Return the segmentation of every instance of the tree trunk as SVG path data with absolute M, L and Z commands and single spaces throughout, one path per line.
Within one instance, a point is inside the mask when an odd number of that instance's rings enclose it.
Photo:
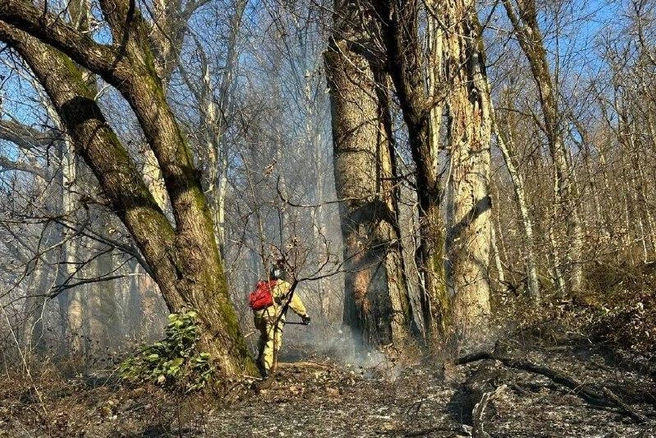
M 448 2 L 444 16 L 447 31 L 444 44 L 444 55 L 447 77 L 452 86 L 447 99 L 449 111 L 448 146 L 451 156 L 450 202 L 448 206 L 447 225 L 447 254 L 449 266 L 448 276 L 453 298 L 453 321 L 456 339 L 466 343 L 485 334 L 490 313 L 490 297 L 488 271 L 491 241 L 491 198 L 489 192 L 490 154 L 490 142 L 492 122 L 490 98 L 485 68 L 481 29 L 476 15 L 475 2 L 468 0 L 453 0 Z
M 334 6 L 342 15 L 336 15 L 335 32 L 329 48 L 324 55 L 331 100 L 335 175 L 337 195 L 342 200 L 340 211 L 344 249 L 345 283 L 345 298 L 344 321 L 367 346 L 379 347 L 392 343 L 398 346 L 406 344 L 411 338 L 412 317 L 405 278 L 402 267 L 397 208 L 395 198 L 395 173 L 391 143 L 388 92 L 384 77 L 373 63 L 359 52 L 366 47 L 356 47 L 356 40 L 361 43 L 369 38 L 355 16 L 357 9 L 354 3 L 344 4 L 339 0 Z
M 528 292 L 536 304 L 540 302 L 540 293 L 537 272 L 537 264 L 534 247 L 533 224 L 529 213 L 529 209 L 525 191 L 525 186 L 523 177 L 516 167 L 515 162 L 505 140 L 496 123 L 493 119 L 494 127 L 496 133 L 497 145 L 503 156 L 505 164 L 511 178 L 516 201 L 519 209 L 524 237 L 524 242 L 526 254 L 526 264 L 527 286 Z
M 202 349 L 210 352 L 222 374 L 232 375 L 254 369 L 229 298 L 208 208 L 184 137 L 166 101 L 162 84 L 154 70 L 144 20 L 128 1 L 100 1 L 114 39 L 121 46 L 102 46 L 83 34 L 75 33 L 53 17 L 43 18 L 43 12 L 21 1 L 8 1 L 0 11 L 0 38 L 18 52 L 28 63 L 51 99 L 79 154 L 83 157 L 98 179 L 113 209 L 129 230 L 149 265 L 170 310 L 176 312 L 190 307 L 198 310 Z M 145 185 L 133 161 L 105 120 L 79 70 L 68 56 L 116 87 L 130 104 L 159 163 L 170 199 L 175 225 L 171 225 Z M 56 47 L 62 52 L 45 45 L 17 29 L 13 24 Z M 43 20 L 50 18 L 49 26 L 42 26 Z
M 83 359 L 88 352 L 88 344 L 84 341 L 87 337 L 84 328 L 84 318 L 87 311 L 86 298 L 82 288 L 64 290 L 67 306 L 65 310 L 67 326 L 66 330 L 71 359 Z M 65 217 L 74 216 L 78 206 L 77 197 L 75 188 L 77 184 L 77 161 L 70 141 L 64 140 L 59 143 L 61 150 L 62 174 L 62 187 L 69 188 L 62 191 L 62 213 Z M 59 225 L 61 233 L 60 239 L 62 243 L 61 247 L 60 266 L 58 273 L 57 285 L 62 285 L 69 281 L 75 274 L 77 269 L 76 265 L 78 260 L 77 247 L 73 234 L 74 230 Z
M 444 235 L 442 217 L 440 211 L 441 192 L 438 173 L 438 147 L 440 119 L 440 96 L 444 91 L 441 68 L 441 59 L 436 57 L 441 43 L 439 38 L 431 40 L 431 52 L 434 56 L 426 67 L 420 63 L 420 45 L 418 31 L 418 5 L 417 1 L 395 2 L 384 1 L 374 1 L 383 25 L 383 43 L 387 51 L 390 74 L 394 84 L 408 132 L 408 140 L 416 170 L 416 190 L 418 201 L 419 235 L 419 245 L 416 251 L 416 262 L 421 277 L 422 293 L 422 312 L 427 339 L 441 340 L 449 324 L 450 305 L 446 290 L 443 256 Z M 424 85 L 424 69 L 428 67 L 431 89 L 427 91 Z

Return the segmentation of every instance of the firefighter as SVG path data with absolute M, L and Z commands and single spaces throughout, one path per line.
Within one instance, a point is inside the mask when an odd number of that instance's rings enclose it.
M 301 317 L 303 324 L 310 324 L 310 318 L 300 298 L 295 293 L 291 292 L 292 285 L 285 280 L 286 275 L 282 265 L 278 262 L 271 270 L 269 277 L 271 285 L 270 289 L 273 297 L 273 304 L 261 310 L 254 310 L 254 325 L 260 332 L 258 344 L 258 353 L 257 364 L 261 374 L 266 378 L 270 372 L 274 370 L 277 362 L 277 356 L 282 344 L 282 333 L 285 320 L 285 314 L 288 308 Z

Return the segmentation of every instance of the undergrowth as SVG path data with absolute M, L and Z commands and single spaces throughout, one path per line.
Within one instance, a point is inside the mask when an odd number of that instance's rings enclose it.
M 209 353 L 199 351 L 197 345 L 199 333 L 196 322 L 197 314 L 194 310 L 169 315 L 169 321 L 165 331 L 166 336 L 163 340 L 143 348 L 139 354 L 126 360 L 120 365 L 119 373 L 122 378 L 134 383 L 151 383 L 177 390 L 182 390 L 187 393 L 200 390 L 209 384 L 214 373 L 214 369 L 211 363 Z
M 523 291 L 513 290 L 498 291 L 493 297 L 495 306 L 495 322 L 507 332 L 519 332 L 548 342 L 559 343 L 577 342 L 583 340 L 617 351 L 621 350 L 642 356 L 649 360 L 656 357 L 656 263 L 645 263 L 637 265 L 596 262 L 587 266 L 583 291 L 562 298 L 543 284 L 543 295 L 539 305 L 532 301 Z

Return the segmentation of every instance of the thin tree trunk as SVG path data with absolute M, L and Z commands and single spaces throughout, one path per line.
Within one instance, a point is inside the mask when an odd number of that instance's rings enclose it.
M 79 359 L 84 357 L 87 352 L 87 345 L 84 341 L 87 337 L 84 327 L 84 319 L 87 309 L 85 297 L 82 288 L 73 288 L 65 291 L 67 306 L 65 310 L 67 317 L 67 325 L 66 329 L 70 343 L 69 347 L 71 358 Z M 75 188 L 77 184 L 77 165 L 72 146 L 68 140 L 64 140 L 61 144 L 62 150 L 62 187 L 67 188 L 62 191 L 62 212 L 65 217 L 74 217 L 78 206 Z M 78 255 L 76 242 L 72 235 L 74 231 L 61 226 L 62 235 L 61 256 L 61 263 L 58 270 L 58 285 L 66 284 L 76 274 Z
M 494 122 L 494 129 L 496 133 L 497 145 L 503 156 L 506 167 L 511 177 L 513 184 L 513 189 L 519 210 L 524 238 L 523 237 L 526 265 L 525 263 L 526 270 L 528 291 L 534 302 L 539 303 L 541 298 L 537 273 L 537 265 L 534 247 L 533 226 L 529 211 L 528 203 L 526 199 L 525 186 L 523 177 L 517 168 L 504 138 L 495 121 Z
M 622 167 L 625 173 L 626 206 L 627 234 L 627 248 L 632 249 L 636 241 L 640 243 L 643 261 L 648 259 L 648 250 L 644 223 L 642 211 L 641 195 L 642 189 L 639 178 L 639 158 L 635 139 L 635 135 L 627 108 L 621 107 L 620 112 L 618 126 L 618 139 L 622 147 Z M 632 255 L 634 251 L 630 251 Z
M 492 241 L 491 245 L 493 253 L 495 266 L 497 271 L 498 281 L 499 285 L 506 285 L 505 272 L 501 258 L 500 251 L 498 245 L 498 239 L 494 224 L 491 228 L 492 237 Z
M 604 195 L 604 191 L 605 187 L 600 180 L 598 173 L 593 167 L 594 163 L 590 146 L 591 142 L 588 131 L 579 120 L 572 120 L 581 139 L 579 144 L 579 148 L 584 151 L 583 163 L 585 168 L 586 176 L 590 190 L 590 196 L 584 198 L 590 198 L 592 204 L 591 209 L 592 222 L 597 233 L 597 238 L 602 239 L 609 235 L 604 219 L 601 199 Z M 603 157 L 600 157 L 600 161 L 603 161 Z M 588 228 L 587 223 L 584 228 Z M 600 156 L 604 154 L 599 152 Z M 584 211 L 584 206 L 581 210 Z
M 550 246 L 549 246 L 552 263 L 553 277 L 557 292 L 562 297 L 567 297 L 567 286 L 563 271 L 563 259 L 560 254 L 560 245 L 561 239 L 558 238 L 558 233 L 557 226 L 560 222 L 560 212 L 559 191 L 560 187 L 558 181 L 559 179 L 556 175 L 553 179 L 553 185 L 554 201 L 551 207 L 551 219 L 547 225 Z

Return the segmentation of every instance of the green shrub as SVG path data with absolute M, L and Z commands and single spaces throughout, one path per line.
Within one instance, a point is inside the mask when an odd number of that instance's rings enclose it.
M 208 353 L 198 351 L 197 345 L 198 337 L 198 327 L 196 323 L 197 312 L 193 311 L 169 314 L 169 322 L 165 331 L 166 336 L 164 340 L 143 348 L 139 354 L 124 361 L 120 366 L 119 371 L 122 378 L 134 383 L 148 382 L 174 389 L 181 389 L 187 392 L 197 391 L 205 387 L 211 380 L 214 370 Z

